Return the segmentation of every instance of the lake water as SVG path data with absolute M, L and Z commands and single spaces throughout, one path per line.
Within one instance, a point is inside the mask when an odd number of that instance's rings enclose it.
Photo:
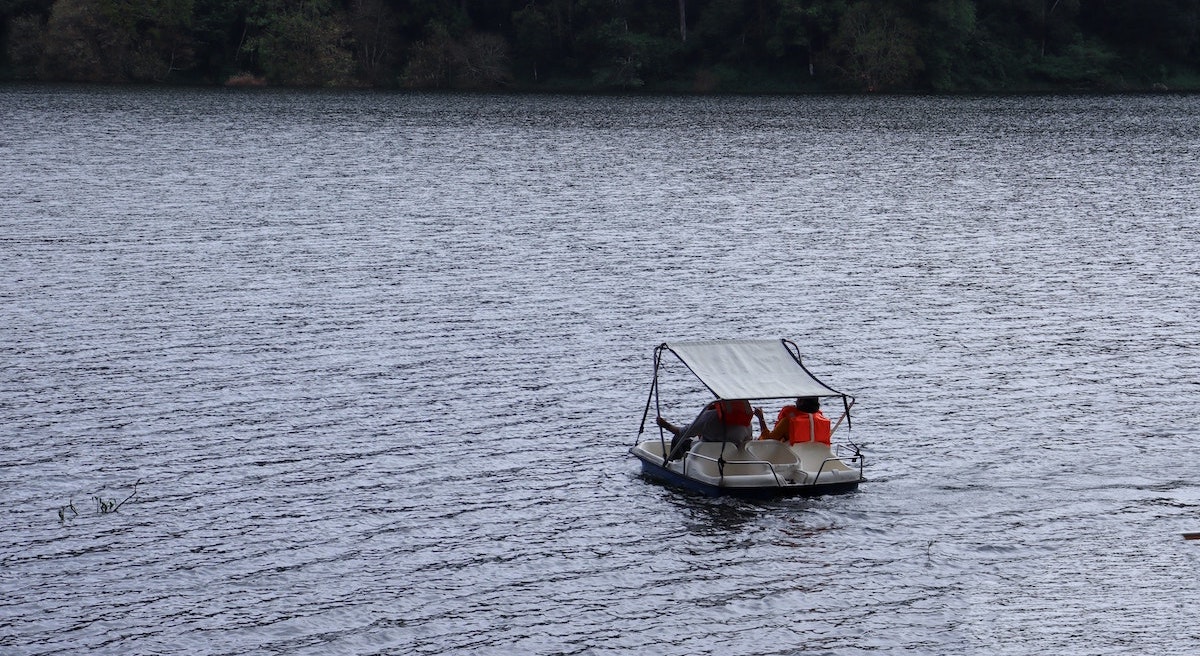
M 1068 654 L 1193 654 L 1200 636 L 1200 546 L 1180 534 L 1200 529 L 1200 348 L 1200 97 L 841 98 L 641 98 L 26 87 L 0 87 L 0 508 L 0 652 L 7 654 Z M 763 502 L 697 498 L 644 480 L 630 455 L 651 381 L 651 349 L 664 340 L 791 337 L 819 378 L 858 397 L 850 437 L 865 448 L 869 482 L 851 495 Z M 679 374 L 669 419 L 683 420 L 703 397 Z

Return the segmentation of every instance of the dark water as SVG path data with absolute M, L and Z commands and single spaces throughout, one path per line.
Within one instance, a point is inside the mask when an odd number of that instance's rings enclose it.
M 1190 654 L 1200 642 L 1200 546 L 1180 534 L 1200 528 L 1197 248 L 1200 235 L 1200 97 L 958 98 L 569 98 L 2 87 L 0 91 L 0 508 L 0 652 L 7 654 L 861 654 Z M 641 480 L 629 455 L 649 386 L 651 347 L 668 339 L 787 336 L 799 342 L 814 373 L 858 397 L 852 438 L 867 448 L 869 483 L 850 496 L 758 503 L 694 498 Z

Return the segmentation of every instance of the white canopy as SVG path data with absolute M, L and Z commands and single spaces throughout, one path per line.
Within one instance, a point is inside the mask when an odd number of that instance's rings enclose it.
M 754 399 L 838 396 L 843 394 L 820 382 L 807 371 L 789 347 L 787 340 L 719 340 L 711 341 L 680 342 L 665 344 L 660 347 L 671 351 L 720 399 Z

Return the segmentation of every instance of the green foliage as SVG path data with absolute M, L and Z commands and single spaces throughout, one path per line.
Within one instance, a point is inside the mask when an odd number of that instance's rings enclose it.
M 509 62 L 508 44 L 500 35 L 471 32 L 456 37 L 452 35 L 448 27 L 435 20 L 429 26 L 426 37 L 413 46 L 401 81 L 403 85 L 413 88 L 490 89 L 504 86 L 511 78 Z
M 36 68 L 41 79 L 97 82 L 157 82 L 166 80 L 172 72 L 192 64 L 191 0 L 58 0 L 53 4 L 42 38 Z M 20 55 L 23 67 L 29 67 L 25 60 L 37 50 L 28 42 L 30 25 L 26 23 L 22 40 L 11 42 L 20 45 Z
M 527 72 L 527 77 L 537 83 L 546 72 L 553 70 L 556 56 L 561 50 L 565 35 L 558 29 L 558 23 L 547 9 L 532 2 L 511 14 L 515 41 L 515 54 L 520 64 Z
M 32 15 L 21 15 L 10 20 L 4 39 L 12 77 L 19 80 L 32 80 L 38 78 L 38 67 L 43 56 L 45 33 L 45 29 L 40 18 Z
M 1192 0 L 685 0 L 312 0 L 0 0 L 0 78 L 95 81 L 199 81 L 219 84 L 235 74 L 280 85 L 401 85 L 420 88 L 634 90 L 806 90 L 832 88 L 869 90 L 1006 91 L 1053 88 L 1134 89 L 1174 84 L 1193 89 L 1200 74 L 1200 3 Z
M 194 0 L 193 19 L 193 33 L 196 43 L 197 76 L 209 82 L 221 82 L 231 74 L 244 70 L 248 65 L 242 59 L 245 55 L 242 50 L 248 31 L 246 21 L 252 0 Z
M 766 42 L 767 51 L 777 58 L 786 57 L 789 53 L 803 51 L 807 59 L 812 53 L 825 49 L 831 36 L 835 32 L 841 16 L 846 12 L 847 4 L 844 0 L 823 1 L 800 0 L 779 0 L 777 13 L 771 22 Z
M 631 31 L 624 20 L 613 19 L 582 36 L 583 49 L 594 54 L 591 71 L 593 87 L 604 89 L 637 89 L 645 86 L 647 80 L 662 80 L 670 75 L 672 58 L 681 50 L 681 42 L 675 37 L 664 37 Z
M 928 83 L 934 90 L 943 91 L 972 87 L 971 78 L 979 73 L 977 68 L 979 44 L 978 24 L 974 3 L 969 0 L 935 0 L 928 4 L 921 37 L 918 46 L 921 59 L 925 62 Z
M 1117 60 L 1117 55 L 1101 43 L 1094 41 L 1082 41 L 1062 48 L 1060 54 L 1047 56 L 1038 61 L 1034 68 L 1035 72 L 1056 85 L 1064 85 L 1078 89 L 1111 88 L 1119 85 L 1118 81 L 1111 79 L 1112 64 Z
M 356 46 L 354 50 L 359 73 L 362 78 L 372 84 L 378 85 L 388 79 L 390 70 L 394 66 L 398 56 L 398 37 L 399 17 L 392 7 L 384 0 L 352 0 L 350 4 L 350 25 L 353 41 Z
M 403 83 L 407 86 L 415 88 L 449 88 L 453 82 L 453 67 L 458 45 L 445 26 L 439 22 L 432 22 L 429 27 L 427 36 L 413 46 L 409 54 L 408 63 L 403 76 Z
M 918 29 L 912 21 L 901 15 L 892 5 L 881 2 L 860 1 L 852 4 L 842 16 L 834 41 L 833 48 L 838 68 L 850 79 L 868 91 L 903 89 L 911 85 L 924 65 L 917 52 Z
M 264 0 L 254 6 L 248 24 L 258 29 L 244 42 L 243 51 L 252 56 L 261 71 L 270 82 L 290 86 L 333 86 L 351 84 L 354 61 L 348 46 L 350 30 L 344 14 L 328 0 Z

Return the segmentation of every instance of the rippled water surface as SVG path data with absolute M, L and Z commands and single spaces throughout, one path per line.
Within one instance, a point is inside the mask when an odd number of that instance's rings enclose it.
M 0 87 L 0 507 L 0 652 L 7 654 L 953 654 L 1187 654 L 1200 644 L 1200 546 L 1180 534 L 1200 529 L 1198 287 L 1200 221 L 1200 97 L 966 98 L 583 98 Z M 696 498 L 643 480 L 630 456 L 650 383 L 652 346 L 669 339 L 786 336 L 798 342 L 816 375 L 858 396 L 851 438 L 866 447 L 868 483 L 850 496 L 754 503 Z

